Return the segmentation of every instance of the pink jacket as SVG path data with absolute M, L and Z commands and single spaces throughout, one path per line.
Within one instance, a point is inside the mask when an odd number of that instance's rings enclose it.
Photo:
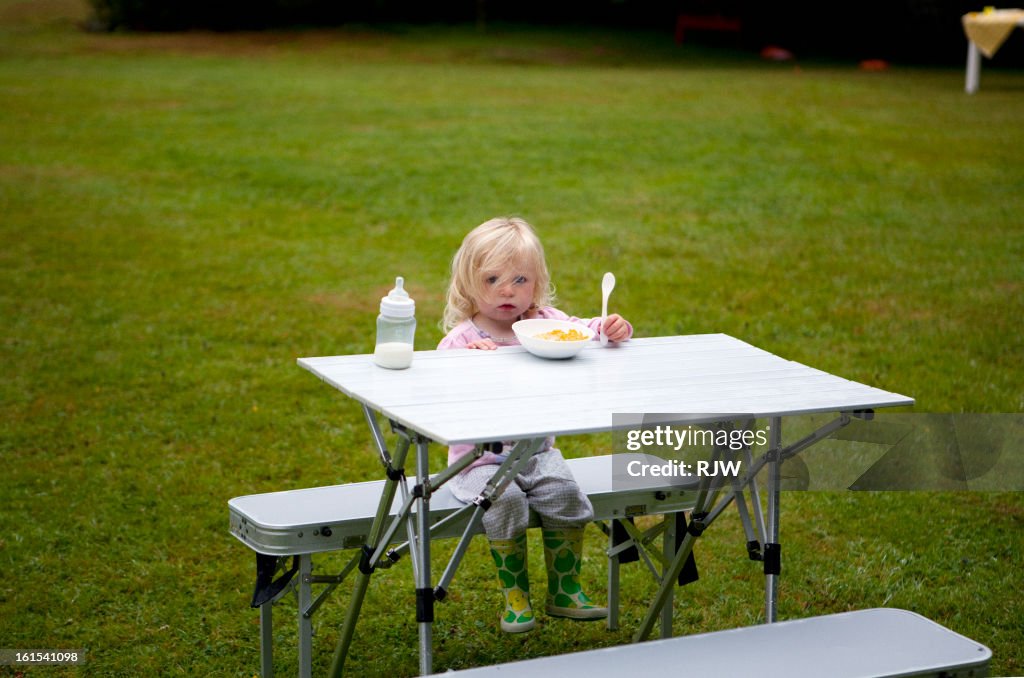
M 438 350 L 451 349 L 464 349 L 471 343 L 491 336 L 476 326 L 471 319 L 467 319 L 452 329 L 438 345 Z M 535 318 L 555 319 L 583 324 L 591 328 L 595 333 L 595 341 L 600 330 L 601 317 L 586 319 L 571 317 L 555 307 L 542 307 L 537 312 Z M 500 464 L 514 445 L 516 441 L 503 441 L 502 455 L 486 452 L 467 468 L 490 464 Z M 449 465 L 474 450 L 474 444 L 457 444 L 449 447 L 448 460 Z M 520 345 L 514 336 L 499 343 L 499 346 Z M 540 451 L 551 449 L 554 444 L 554 437 L 548 437 Z M 633 329 L 630 325 L 628 335 L 632 336 Z

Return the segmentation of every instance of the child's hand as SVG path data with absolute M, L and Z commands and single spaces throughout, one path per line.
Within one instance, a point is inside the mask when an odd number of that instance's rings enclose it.
M 497 344 L 490 339 L 483 338 L 467 344 L 466 348 L 470 349 L 491 350 L 495 350 L 498 348 Z
M 629 338 L 629 325 L 619 314 L 610 314 L 605 318 L 604 325 L 604 331 L 610 341 L 615 342 L 619 342 L 624 341 Z

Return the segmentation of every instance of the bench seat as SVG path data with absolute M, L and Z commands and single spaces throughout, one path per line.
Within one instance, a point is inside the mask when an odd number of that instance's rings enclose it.
M 660 676 L 682 675 L 705 676 L 723 675 L 765 678 L 874 678 L 902 676 L 960 678 L 987 676 L 991 653 L 988 647 L 954 632 L 916 613 L 894 608 L 875 608 L 606 648 L 450 672 L 444 675 L 462 678 L 495 678 L 503 676 L 552 676 L 585 675 L 591 678 L 624 676 L 642 669 L 643 675 Z
M 258 554 L 284 556 L 335 551 L 359 548 L 365 543 L 383 491 L 384 480 L 240 496 L 229 500 L 230 532 Z M 698 479 L 651 477 L 617 484 L 616 473 L 621 473 L 624 459 L 641 455 L 604 455 L 566 460 L 577 482 L 594 506 L 595 520 L 620 519 L 637 515 L 670 513 L 691 509 L 696 502 Z M 430 524 L 435 524 L 466 505 L 454 497 L 446 485 L 432 492 L 430 503 Z M 456 537 L 461 534 L 464 521 L 454 521 L 433 534 L 432 538 Z M 401 497 L 397 494 L 390 515 L 396 515 L 401 506 Z

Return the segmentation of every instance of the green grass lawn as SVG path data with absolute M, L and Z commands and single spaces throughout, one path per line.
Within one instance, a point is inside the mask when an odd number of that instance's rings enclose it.
M 488 34 L 453 28 L 167 35 L 89 35 L 6 0 L 0 6 L 0 316 L 3 320 L 0 432 L 0 648 L 89 648 L 89 661 L 75 675 L 252 675 L 258 672 L 258 615 L 247 607 L 254 575 L 252 554 L 228 534 L 226 501 L 240 494 L 376 479 L 380 473 L 358 407 L 296 366 L 296 357 L 370 351 L 378 299 L 401 274 L 418 303 L 419 349 L 437 343 L 448 261 L 466 231 L 491 216 L 515 213 L 534 223 L 543 238 L 562 307 L 582 316 L 599 313 L 601 273 L 616 272 L 615 309 L 633 321 L 639 336 L 722 331 L 791 359 L 915 398 L 923 412 L 1021 412 L 1024 408 L 1024 72 L 991 69 L 976 96 L 964 95 L 962 70 L 906 68 L 867 74 L 851 63 L 766 64 L 745 55 L 672 45 L 670 36 L 493 27 Z M 992 647 L 994 675 L 1024 674 L 1024 603 L 1019 592 L 1024 553 L 1024 497 L 1019 493 L 787 493 L 783 502 L 782 619 L 876 606 L 909 608 Z M 625 572 L 622 631 L 549 620 L 523 639 L 496 631 L 498 596 L 482 539 L 476 541 L 435 626 L 437 670 L 627 643 L 655 589 L 636 565 Z M 675 633 L 694 633 L 759 623 L 764 576 L 745 557 L 738 521 L 731 514 L 698 545 L 702 580 L 677 594 Z M 417 668 L 411 581 L 407 565 L 374 579 L 349 664 L 360 675 L 414 675 Z M 344 607 L 344 587 L 316 616 L 315 669 L 325 671 Z M 595 529 L 588 538 L 590 587 L 602 586 L 602 542 Z M 562 441 L 570 456 L 607 452 L 605 437 Z M 293 640 L 291 600 L 278 606 L 280 645 Z M 542 578 L 538 536 L 531 535 L 535 586 Z M 284 676 L 295 668 L 295 655 L 283 649 L 277 668 Z

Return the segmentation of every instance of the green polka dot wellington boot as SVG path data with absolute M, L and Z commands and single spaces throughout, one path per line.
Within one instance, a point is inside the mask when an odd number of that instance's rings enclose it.
M 529 584 L 527 568 L 527 540 L 525 533 L 518 537 L 508 540 L 490 540 L 491 553 L 498 570 L 499 582 L 505 598 L 505 608 L 501 616 L 500 625 L 503 632 L 518 633 L 531 630 L 535 624 L 534 614 L 529 599 Z
M 548 615 L 583 620 L 593 620 L 607 617 L 608 608 L 596 606 L 582 590 L 579 577 L 582 560 L 583 528 L 567 529 L 545 529 L 543 531 L 543 538 L 548 579 L 548 592 L 546 610 Z

